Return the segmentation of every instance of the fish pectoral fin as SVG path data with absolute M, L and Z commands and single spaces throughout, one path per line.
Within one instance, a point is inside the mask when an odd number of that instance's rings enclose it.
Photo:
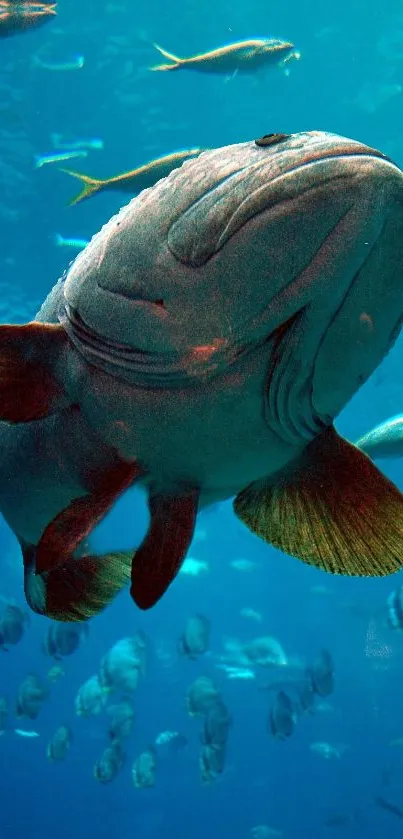
M 183 62 L 183 60 L 177 56 L 165 50 L 155 43 L 153 45 L 158 52 L 164 57 L 171 61 L 171 64 L 162 64 L 154 66 L 150 68 L 153 71 L 166 71 L 171 70 L 178 69 Z
M 80 621 L 89 619 L 104 609 L 130 580 L 132 561 L 132 552 L 117 552 L 99 556 L 87 555 L 77 556 L 77 550 L 84 539 L 109 510 L 117 499 L 143 472 L 137 464 L 122 461 L 99 478 L 92 493 L 76 499 L 51 522 L 45 530 L 38 546 L 23 546 L 25 590 L 27 601 L 33 610 L 59 621 Z
M 183 494 L 174 496 L 163 495 L 151 496 L 149 501 L 150 523 L 148 531 L 142 543 L 133 557 L 131 595 L 136 604 L 143 610 L 151 608 L 163 595 L 179 571 L 193 536 L 196 519 L 199 494 L 199 490 L 195 488 Z
M 281 550 L 311 565 L 331 573 L 355 576 L 383 576 L 397 571 L 403 567 L 403 496 L 390 480 L 385 477 L 365 454 L 337 434 L 333 427 L 329 427 L 308 446 L 295 469 L 282 477 L 273 485 L 252 484 L 239 494 L 234 501 L 234 508 L 237 515 L 254 533 Z
M 27 601 L 33 611 L 59 621 L 73 622 L 86 621 L 101 612 L 130 580 L 132 552 L 118 552 L 100 556 L 85 556 L 78 559 L 71 557 L 62 565 L 40 574 L 36 573 L 35 558 L 35 547 L 24 549 L 24 588 Z
M 58 381 L 53 371 L 54 362 L 69 340 L 61 325 L 33 322 L 23 325 L 0 325 L 0 420 L 12 423 L 22 423 L 43 418 L 69 405 L 71 401 Z
M 60 168 L 61 171 L 80 180 L 84 185 L 80 192 L 67 203 L 70 207 L 90 197 L 103 189 L 105 185 L 105 181 L 100 179 L 96 179 L 82 173 L 72 170 L 64 168 Z

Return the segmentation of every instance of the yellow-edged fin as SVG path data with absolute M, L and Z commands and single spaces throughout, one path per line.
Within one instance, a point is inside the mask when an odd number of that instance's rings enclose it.
M 30 549 L 23 551 L 24 555 L 25 578 L 24 585 L 27 602 L 33 610 L 48 617 L 59 621 L 76 622 L 89 620 L 104 609 L 130 580 L 133 552 L 118 552 L 100 556 L 87 556 L 76 559 L 72 558 L 61 566 L 40 574 L 35 573 L 34 555 Z
M 157 50 L 163 57 L 168 59 L 172 63 L 168 64 L 162 64 L 154 66 L 148 69 L 152 71 L 165 71 L 178 69 L 183 62 L 183 59 L 182 59 L 160 47 L 160 46 L 154 43 L 153 45 Z
M 70 169 L 60 168 L 61 171 L 70 175 L 80 180 L 84 185 L 82 190 L 72 199 L 67 203 L 70 207 L 92 196 L 103 189 L 107 181 L 99 179 L 96 179 L 82 173 Z
M 253 533 L 285 552 L 329 573 L 357 576 L 385 576 L 403 568 L 403 496 L 390 480 L 385 477 L 365 454 L 337 434 L 331 426 L 309 445 L 293 472 L 284 473 L 273 485 L 252 484 L 239 494 L 234 501 L 234 511 Z

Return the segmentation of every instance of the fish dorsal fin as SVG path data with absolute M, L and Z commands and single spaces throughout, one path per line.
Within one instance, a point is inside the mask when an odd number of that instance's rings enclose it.
M 196 488 L 178 495 L 172 496 L 157 495 L 149 499 L 150 519 L 149 530 L 133 559 L 131 595 L 138 606 L 144 610 L 152 607 L 163 595 L 179 571 L 193 536 L 196 518 L 199 492 Z
M 403 568 L 403 495 L 377 468 L 365 454 L 337 434 L 333 427 L 329 427 L 307 447 L 296 469 L 280 475 L 276 482 L 252 484 L 237 496 L 234 503 L 235 513 L 254 533 L 281 550 L 311 565 L 331 573 L 355 576 L 385 576 Z
M 268 191 L 274 192 L 270 177 L 262 175 L 263 170 L 270 166 L 271 157 L 276 153 L 273 149 L 263 152 L 255 144 L 247 143 L 232 147 L 233 155 L 227 154 L 223 161 L 222 150 L 204 153 L 176 176 L 177 207 L 173 206 L 173 221 L 168 232 L 168 246 L 178 260 L 193 267 L 199 267 L 206 263 L 246 222 L 268 206 Z
M 153 45 L 158 52 L 165 58 L 169 60 L 170 64 L 162 64 L 154 66 L 148 69 L 152 71 L 166 71 L 179 69 L 179 68 L 185 61 L 174 54 L 169 52 L 155 43 Z

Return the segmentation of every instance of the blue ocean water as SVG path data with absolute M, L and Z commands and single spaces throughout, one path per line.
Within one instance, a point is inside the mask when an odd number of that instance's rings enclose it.
M 125 591 L 90 627 L 77 652 L 62 662 L 64 674 L 53 683 L 36 720 L 13 720 L 0 739 L 0 837 L 6 839 L 51 835 L 58 839 L 108 839 L 190 837 L 321 839 L 338 832 L 346 838 L 393 839 L 402 836 L 402 817 L 379 805 L 379 798 L 402 808 L 403 746 L 390 744 L 403 737 L 402 695 L 403 637 L 386 625 L 386 599 L 401 579 L 357 580 L 329 577 L 287 557 L 254 538 L 235 518 L 229 502 L 201 514 L 189 556 L 205 564 L 199 576 L 180 574 L 162 601 L 148 613 L 138 611 Z M 75 249 L 56 245 L 56 237 L 89 239 L 127 199 L 119 193 L 103 193 L 75 207 L 66 206 L 79 186 L 54 163 L 35 169 L 35 155 L 55 152 L 50 135 L 57 133 L 70 140 L 101 137 L 104 149 L 89 150 L 88 157 L 61 164 L 103 179 L 179 148 L 212 147 L 250 140 L 267 133 L 321 129 L 357 139 L 382 150 L 402 166 L 403 14 L 399 0 L 387 0 L 380 6 L 356 0 L 335 5 L 306 0 L 285 3 L 172 0 L 149 0 L 133 4 L 126 0 L 58 0 L 58 16 L 42 28 L 2 40 L 0 72 L 0 314 L 2 322 L 23 322 L 33 317 L 45 295 L 76 254 Z M 134 698 L 136 719 L 121 772 L 111 784 L 99 784 L 92 769 L 108 744 L 106 712 L 86 719 L 75 714 L 75 698 L 81 685 L 98 670 L 101 659 L 115 642 L 142 629 L 148 641 L 148 662 Z M 264 689 L 270 680 L 283 678 L 282 668 L 252 668 L 252 679 L 233 679 L 221 665 L 231 640 L 241 646 L 265 634 L 280 641 L 289 663 L 311 663 L 323 647 L 333 655 L 336 690 L 311 713 L 302 715 L 291 738 L 280 742 L 269 733 L 268 716 L 273 695 Z M 148 67 L 159 61 L 153 41 L 180 56 L 198 53 L 239 39 L 273 36 L 291 40 L 302 54 L 287 74 L 276 69 L 261 78 L 149 72 Z M 213 678 L 233 719 L 224 772 L 209 785 L 201 784 L 199 765 L 201 721 L 188 715 L 185 700 L 188 686 L 201 674 Z M 401 374 L 402 337 L 388 358 L 337 419 L 337 430 L 353 441 L 376 423 L 402 410 Z M 53 660 L 42 651 L 49 621 L 33 614 L 21 642 L 0 655 L 0 691 L 13 709 L 21 682 L 29 672 L 46 679 Z M 133 491 L 118 504 L 96 534 L 98 548 L 127 547 L 139 543 L 147 522 L 143 496 Z M 155 787 L 136 790 L 130 769 L 135 758 L 165 730 L 180 732 L 189 742 L 181 751 L 159 750 Z M 21 558 L 15 538 L 2 521 L 0 528 L 2 567 L 0 597 L 24 607 Z M 188 617 L 200 612 L 211 620 L 210 649 L 195 662 L 179 656 L 177 642 Z M 72 728 L 74 739 L 66 760 L 57 765 L 48 759 L 45 746 L 61 724 Z M 401 462 L 386 461 L 381 468 L 402 488 Z M 319 742 L 334 747 L 330 759 L 310 747 Z M 29 738 L 15 734 L 14 728 L 33 730 L 40 736 Z M 234 567 L 231 562 L 247 558 L 249 566 Z

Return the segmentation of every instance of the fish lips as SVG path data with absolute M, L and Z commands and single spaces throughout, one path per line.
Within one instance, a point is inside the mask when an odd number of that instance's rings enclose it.
M 370 166 L 374 159 L 388 160 L 384 155 L 360 143 L 329 135 L 293 135 L 267 147 L 258 146 L 256 154 L 251 157 L 249 164 L 234 171 L 191 203 L 179 217 L 173 220 L 168 232 L 168 246 L 179 261 L 194 268 L 200 268 L 215 254 L 219 252 L 230 239 L 250 221 L 264 212 L 275 210 L 291 215 L 289 201 L 300 199 L 313 189 L 318 189 L 338 180 L 352 180 L 367 161 Z M 269 218 L 264 224 L 270 224 Z M 295 214 L 300 214 L 296 207 Z

